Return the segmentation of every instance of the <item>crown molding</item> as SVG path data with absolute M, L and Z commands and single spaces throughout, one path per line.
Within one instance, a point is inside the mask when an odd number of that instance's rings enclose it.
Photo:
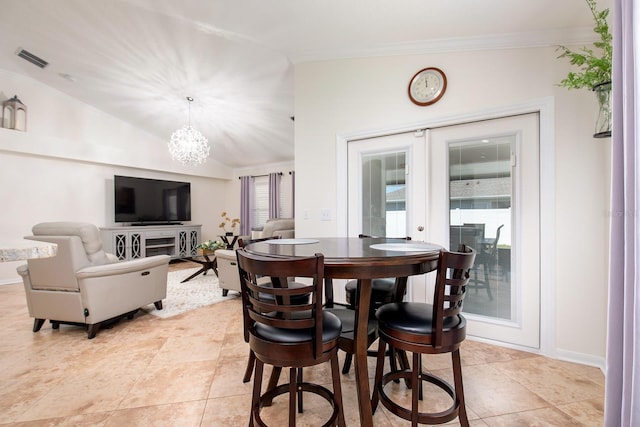
M 564 45 L 577 45 L 590 44 L 597 40 L 597 36 L 591 27 L 581 27 L 576 28 L 553 30 L 546 30 L 542 32 L 526 32 L 467 37 L 459 37 L 412 41 L 413 42 L 390 43 L 374 47 L 334 49 L 327 49 L 295 52 L 288 55 L 290 61 L 295 64 L 305 62 L 340 59 L 406 55 L 416 55 L 470 51 L 494 50 L 545 47 Z

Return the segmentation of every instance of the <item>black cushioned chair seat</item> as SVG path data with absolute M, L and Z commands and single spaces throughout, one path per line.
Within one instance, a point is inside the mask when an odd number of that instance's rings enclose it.
M 372 292 L 378 291 L 379 292 L 390 292 L 394 289 L 395 283 L 395 278 L 379 278 L 372 280 Z M 349 280 L 345 286 L 346 291 L 355 291 L 357 287 L 357 280 Z
M 325 309 L 325 311 L 333 314 L 339 318 L 342 323 L 342 333 L 353 333 L 355 326 L 355 311 L 345 308 L 332 308 L 330 309 Z M 368 332 L 374 332 L 377 328 L 377 321 L 374 319 L 369 319 L 368 326 Z
M 372 292 L 371 297 L 372 305 L 371 309 L 372 313 L 382 302 L 391 302 L 390 298 L 393 294 L 395 286 L 395 278 L 379 278 L 372 280 L 371 291 Z M 349 280 L 345 286 L 346 301 L 352 309 L 355 307 L 357 286 L 357 280 Z
M 309 329 L 282 329 L 257 323 L 255 325 L 255 335 L 270 341 L 284 343 L 298 343 L 310 341 L 313 336 L 313 331 Z M 323 329 L 322 338 L 323 342 L 328 342 L 337 339 L 340 335 L 342 329 L 340 319 L 335 315 L 329 312 L 323 311 Z
M 387 328 L 403 332 L 419 335 L 425 335 L 429 336 L 433 333 L 432 326 L 432 320 L 433 306 L 429 304 L 412 302 L 410 303 L 392 303 L 383 305 L 376 313 L 379 328 Z M 465 317 L 457 316 L 449 317 L 444 321 L 443 330 L 448 331 L 453 329 L 465 327 L 466 323 Z

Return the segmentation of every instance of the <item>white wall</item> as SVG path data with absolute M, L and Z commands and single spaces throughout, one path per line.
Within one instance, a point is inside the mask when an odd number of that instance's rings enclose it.
M 336 197 L 339 187 L 337 166 L 336 136 L 404 126 L 527 103 L 552 96 L 555 113 L 554 145 L 555 165 L 555 229 L 550 231 L 555 246 L 541 249 L 555 252 L 555 280 L 552 291 L 557 309 L 550 314 L 554 319 L 542 319 L 542 329 L 550 322 L 554 329 L 551 339 L 553 355 L 570 359 L 602 363 L 605 353 L 608 219 L 607 215 L 609 179 L 608 163 L 610 141 L 591 138 L 597 107 L 594 95 L 588 91 L 571 91 L 555 86 L 569 71 L 567 63 L 556 59 L 555 48 L 536 48 L 351 59 L 302 63 L 295 66 L 295 100 L 296 234 L 300 237 L 337 235 L 339 231 L 335 215 L 340 203 Z M 435 66 L 444 70 L 448 78 L 447 92 L 438 103 L 428 107 L 417 107 L 410 102 L 406 93 L 408 81 L 415 72 L 427 66 Z M 319 212 L 328 207 L 333 214 L 333 221 L 319 221 Z M 302 217 L 306 210 L 310 219 Z
M 229 168 L 217 165 L 213 159 L 196 168 L 183 167 L 169 158 L 166 141 L 142 131 L 35 81 L 0 70 L 0 98 L 3 100 L 16 94 L 28 107 L 27 133 L 0 128 L 0 199 L 3 205 L 0 224 L 0 240 L 19 238 L 30 234 L 32 225 L 44 221 L 86 221 L 100 226 L 113 225 L 113 175 L 117 174 L 192 182 L 192 224 L 203 224 L 203 239 L 215 238 L 219 232 L 219 213 L 227 208 L 228 186 L 232 175 Z M 20 262 L 0 263 L 0 284 L 20 281 L 14 269 Z

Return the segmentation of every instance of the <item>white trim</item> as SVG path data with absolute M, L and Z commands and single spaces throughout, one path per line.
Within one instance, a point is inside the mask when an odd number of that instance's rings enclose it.
M 347 145 L 349 141 L 386 135 L 478 121 L 525 113 L 538 112 L 540 116 L 540 171 L 545 173 L 540 173 L 540 249 L 540 354 L 554 358 L 558 353 L 554 346 L 556 331 L 555 228 L 555 162 L 554 153 L 555 141 L 554 132 L 555 122 L 554 97 L 546 97 L 527 102 L 481 111 L 434 118 L 430 120 L 413 123 L 395 127 L 384 127 L 336 134 L 336 172 L 337 178 L 336 201 L 336 218 L 338 235 L 346 235 L 348 210 L 347 205 Z
M 541 32 L 526 32 L 490 35 L 478 37 L 456 37 L 384 44 L 374 47 L 359 48 L 323 49 L 295 52 L 288 55 L 289 60 L 294 64 L 313 61 L 331 60 L 349 58 L 357 58 L 404 55 L 424 55 L 428 54 L 505 49 L 517 49 L 566 45 L 589 45 L 595 41 L 593 29 L 589 27 L 580 27 L 579 28 L 548 30 Z

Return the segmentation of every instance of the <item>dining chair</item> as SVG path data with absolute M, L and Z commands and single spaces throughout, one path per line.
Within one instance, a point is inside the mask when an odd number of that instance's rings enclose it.
M 477 255 L 470 280 L 469 287 L 474 289 L 477 295 L 479 289 L 486 289 L 489 300 L 493 300 L 493 297 L 491 287 L 490 275 L 493 267 L 497 266 L 498 256 L 498 252 L 497 245 L 501 234 L 501 230 L 504 226 L 504 224 L 498 227 L 494 239 L 487 241 L 481 241 L 476 248 Z M 482 279 L 478 277 L 478 271 L 481 266 L 482 268 L 483 277 Z
M 244 337 L 256 359 L 249 426 L 265 424 L 261 417 L 261 409 L 278 396 L 289 392 L 289 426 L 295 426 L 297 401 L 298 412 L 302 412 L 301 398 L 303 393 L 312 393 L 326 400 L 333 410 L 324 426 L 345 426 L 337 352 L 341 326 L 339 318 L 327 311 L 323 310 L 322 297 L 324 270 L 324 256 L 320 254 L 306 258 L 278 258 L 256 255 L 241 249 L 236 252 L 241 282 L 244 329 Z M 316 365 L 330 361 L 333 392 L 321 385 L 305 382 L 302 376 L 302 368 Z M 289 383 L 267 388 L 262 394 L 262 380 L 265 363 L 277 368 L 289 368 Z M 305 304 L 294 303 L 292 299 L 310 294 L 309 302 Z M 263 298 L 267 293 L 273 298 Z M 262 279 L 269 277 L 269 284 Z M 290 278 L 296 278 L 295 283 Z
M 371 405 L 374 413 L 379 402 L 392 413 L 411 422 L 412 426 L 419 424 L 441 424 L 459 417 L 459 421 L 462 426 L 469 426 L 465 405 L 459 347 L 466 335 L 466 321 L 461 312 L 469 277 L 469 273 L 474 264 L 476 253 L 474 249 L 463 244 L 459 247 L 458 252 L 440 251 L 434 290 L 433 304 L 413 302 L 396 302 L 383 305 L 375 314 L 378 320 L 379 344 L 374 388 Z M 428 382 L 445 391 L 451 398 L 453 402 L 449 408 L 439 412 L 427 412 L 427 408 L 419 408 L 419 402 L 422 398 L 422 381 Z M 453 386 L 446 381 L 422 369 L 422 354 L 440 354 L 451 353 L 453 372 Z M 393 370 L 383 375 L 383 365 L 386 345 L 412 353 L 412 369 Z M 385 391 L 385 385 L 394 380 L 402 378 L 409 379 L 413 385 L 411 396 L 411 408 L 407 408 L 390 398 Z
M 251 350 L 243 378 L 244 383 L 249 382 L 253 373 L 255 364 L 255 355 Z M 239 238 L 237 243 L 239 249 L 243 248 L 247 245 L 253 243 L 276 239 L 280 239 L 280 236 L 271 236 L 267 237 L 264 237 L 252 239 Z M 309 294 L 297 296 L 292 297 L 292 301 L 297 304 L 306 304 L 309 300 Z M 276 386 L 280 375 L 280 369 L 276 369 L 272 374 L 270 382 L 270 386 Z M 273 300 L 272 294 L 264 293 L 260 295 L 261 298 Z M 269 278 L 261 278 L 259 283 L 269 283 Z M 234 260 L 233 265 L 236 266 L 235 260 L 237 257 L 234 249 Z
M 406 292 L 406 281 L 399 281 L 394 278 L 378 278 L 372 280 L 369 318 L 375 322 L 375 311 L 383 304 L 401 300 L 404 296 Z M 350 310 L 354 310 L 358 296 L 357 291 L 358 280 L 350 280 L 345 285 L 345 291 L 347 306 Z M 408 363 L 405 355 L 401 353 L 397 355 L 394 349 L 390 348 L 388 352 L 390 363 L 392 367 L 396 367 L 396 358 L 399 358 L 401 365 Z M 347 352 L 343 366 L 342 373 L 347 374 L 350 370 L 353 354 Z M 359 234 L 358 238 L 372 238 L 373 236 L 363 234 Z M 411 240 L 410 235 L 400 239 Z M 375 356 L 375 352 L 370 352 L 369 355 Z

